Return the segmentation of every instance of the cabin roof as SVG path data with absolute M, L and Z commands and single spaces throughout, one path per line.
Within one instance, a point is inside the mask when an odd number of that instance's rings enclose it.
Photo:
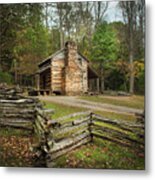
M 38 64 L 39 67 L 43 65 L 44 64 L 45 64 L 49 61 L 50 61 L 57 55 L 65 50 L 65 48 L 61 49 L 57 51 L 53 54 L 49 56 L 42 61 Z M 77 52 L 82 58 L 88 62 L 89 62 L 89 60 L 79 52 Z
M 57 51 L 53 54 L 49 56 L 39 63 L 38 66 L 40 66 L 44 64 L 48 61 L 53 59 L 53 58 L 64 50 L 64 49 L 64 48 Z

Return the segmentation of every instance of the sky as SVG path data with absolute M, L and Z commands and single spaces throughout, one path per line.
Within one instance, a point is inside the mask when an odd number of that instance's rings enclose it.
M 117 7 L 118 1 L 119 0 L 108 0 L 109 1 L 109 5 L 106 15 L 106 19 L 108 22 L 119 21 L 123 21 L 121 14 L 121 10 Z M 46 2 L 59 1 L 57 0 L 0 0 L 0 3 L 14 3 L 29 2 Z M 60 0 L 63 1 L 72 1 L 70 0 Z M 78 0 L 74 0 L 77 1 L 78 1 Z M 106 1 L 106 0 L 102 0 L 105 1 Z M 80 2 L 81 0 L 79 0 Z M 85 1 L 83 0 L 81 1 Z
M 108 22 L 119 21 L 123 21 L 121 11 L 118 6 L 118 2 L 112 1 L 110 1 L 109 4 L 108 9 L 106 14 L 106 18 Z

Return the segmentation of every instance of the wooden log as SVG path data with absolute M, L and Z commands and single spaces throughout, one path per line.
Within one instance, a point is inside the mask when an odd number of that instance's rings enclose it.
M 37 115 L 37 118 L 35 122 L 37 122 L 44 131 L 46 131 L 46 120 L 45 122 L 44 118 L 40 117 L 42 116 Z
M 10 119 L 9 118 L 13 119 L 16 118 L 14 119 L 20 118 L 18 119 L 30 120 L 28 121 L 32 120 L 33 121 L 35 117 L 35 115 L 31 114 L 19 114 L 15 113 L 17 114 L 5 113 L 6 114 L 2 113 L 4 114 L 0 114 L 0 119 L 8 119 L 6 118 Z
M 142 141 L 138 140 L 140 135 L 142 134 L 138 135 L 134 134 L 135 138 L 134 138 L 126 133 L 127 132 L 120 132 L 119 130 L 111 129 L 113 128 L 102 127 L 98 125 L 94 125 L 92 128 L 94 133 L 94 131 L 101 133 L 99 134 L 104 134 L 106 133 L 108 135 L 117 139 L 117 138 L 120 139 L 124 140 L 128 140 L 132 142 L 144 145 L 144 141 Z
M 78 116 L 83 116 L 81 115 L 85 116 L 83 115 L 87 116 L 92 112 L 90 111 L 84 111 L 86 112 L 81 112 L 70 114 L 71 115 L 64 116 L 60 118 L 48 121 L 48 124 L 49 126 L 53 124 L 53 122 L 57 122 L 61 124 L 64 120 L 77 117 Z M 72 119 L 72 121 L 73 121 L 73 120 Z
M 105 118 L 101 116 L 96 114 L 92 114 L 93 121 L 95 119 L 96 121 L 96 119 L 101 121 L 99 122 L 106 122 L 111 124 L 115 124 L 118 125 L 116 124 L 121 125 L 125 125 L 130 127 L 131 125 L 132 127 L 135 126 L 135 123 L 130 122 L 130 123 L 125 121 L 119 120 L 113 120 L 106 118 Z M 138 128 L 139 127 L 143 127 L 143 125 L 141 124 L 136 124 Z
M 39 115 L 47 120 L 50 120 L 47 118 L 50 118 L 50 115 L 54 113 L 54 110 L 52 109 L 43 109 L 35 108 L 37 114 L 39 114 Z
M 10 122 L 7 122 L 3 123 L 5 122 L 0 122 L 0 126 L 4 126 L 4 127 L 8 126 L 13 127 L 26 129 L 31 130 L 33 130 L 33 126 L 32 123 L 27 123 L 23 122 L 25 123 Z
M 118 144 L 121 145 L 129 147 L 130 147 L 133 145 L 129 142 L 124 141 L 126 142 L 124 142 L 118 139 L 115 139 L 112 137 L 97 133 L 98 132 L 92 131 L 93 136 L 101 139 L 110 141 Z
M 7 103 L 9 104 L 3 103 L 5 104 L 0 104 L 0 107 L 7 108 L 16 108 L 21 109 L 25 108 L 30 109 L 37 107 L 40 107 L 38 105 L 33 103 L 31 104 L 12 104 L 14 103 L 11 104 Z
M 89 122 L 83 122 L 83 123 L 75 125 L 68 126 L 64 127 L 61 126 L 55 129 L 51 128 L 52 132 L 56 135 L 57 134 L 62 134 L 70 132 L 75 131 L 83 127 L 88 127 L 89 126 Z
M 52 75 L 54 81 L 55 80 L 60 80 L 61 82 L 62 78 L 63 77 L 59 77 L 54 75 L 53 77 Z
M 45 126 L 44 122 L 39 121 L 38 118 L 38 116 L 36 120 L 35 119 L 35 124 L 39 125 L 38 126 L 38 129 L 42 129 L 42 131 L 45 131 Z
M 35 121 L 34 128 L 36 132 L 39 136 L 41 138 L 44 134 L 45 133 L 44 128 L 40 125 L 38 121 Z
M 27 122 L 25 123 L 30 122 L 34 122 L 34 119 L 30 119 L 22 118 L 18 119 L 20 118 L 0 118 L 0 122 L 13 122 L 22 123 Z
M 72 143 L 71 146 L 67 146 L 65 149 L 62 149 L 54 153 L 49 153 L 47 157 L 47 162 L 46 160 L 47 164 L 47 167 L 52 167 L 50 166 L 51 162 L 54 162 L 52 161 L 63 155 L 71 151 L 76 148 L 80 147 L 80 146 L 90 142 L 90 138 L 91 139 L 88 135 L 88 137 L 86 137 L 79 141 L 75 143 Z
M 137 131 L 133 128 L 140 128 L 138 129 L 143 128 L 144 128 L 144 125 L 140 124 L 130 123 L 124 122 L 117 120 L 111 120 L 100 116 L 95 114 L 93 114 L 92 121 L 95 122 L 101 122 L 109 124 L 114 125 L 119 128 L 123 130 L 125 130 L 130 132 L 134 132 Z
M 49 151 L 49 153 L 53 153 L 65 148 L 66 148 L 79 141 L 91 135 L 88 133 L 84 133 L 78 136 L 65 139 L 59 142 L 54 144 L 55 145 L 51 147 Z
M 4 114 L 35 114 L 35 110 L 33 108 L 31 109 L 26 109 L 28 108 L 23 109 L 22 107 L 22 109 L 16 108 L 4 107 L 0 107 L 0 112 Z
M 52 81 L 52 85 L 57 86 L 61 85 L 61 80 L 59 80 L 53 79 Z
M 27 103 L 25 104 L 29 103 L 28 104 L 32 103 L 36 103 L 34 99 L 26 99 L 12 100 L 1 100 L 0 98 L 0 104 L 6 103 L 7 105 L 7 103 L 12 104 L 24 104 Z
M 75 135 L 80 134 L 80 133 L 88 130 L 88 123 L 84 123 L 77 126 L 69 127 L 68 127 L 61 129 L 59 129 L 52 131 L 54 140 L 56 141 L 63 138 L 75 136 Z
M 75 126 L 82 123 L 86 122 L 90 123 L 90 116 L 86 116 L 88 117 L 81 117 L 81 118 L 69 121 L 61 121 L 61 122 L 57 120 L 50 120 L 48 123 L 48 127 L 57 128 L 57 127 L 62 128 L 68 127 Z
M 72 125 L 76 125 L 86 122 L 90 123 L 90 115 L 87 117 L 86 117 L 74 120 L 73 122 L 72 120 Z
M 139 136 L 143 134 L 144 134 L 144 130 L 140 128 L 136 130 L 134 129 L 130 132 L 131 131 L 127 132 L 129 131 L 123 128 L 123 130 L 121 126 L 119 129 L 119 126 L 114 126 L 116 125 L 109 127 L 111 126 L 107 126 L 103 124 L 97 124 L 94 122 L 92 122 L 92 125 L 95 127 L 97 127 L 101 129 L 105 129 L 105 128 L 110 130 L 113 131 L 118 132 L 122 133 L 120 132 L 125 133 L 130 133 L 128 134 L 134 133 L 134 135 L 138 135 Z
M 79 130 L 75 132 L 70 135 L 66 135 L 62 137 L 63 136 L 58 136 L 54 137 L 54 134 L 52 138 L 53 138 L 55 143 L 59 143 L 59 142 L 68 138 L 73 138 L 80 135 L 85 133 L 89 133 L 90 135 L 91 137 L 91 135 L 87 127 L 84 128 Z

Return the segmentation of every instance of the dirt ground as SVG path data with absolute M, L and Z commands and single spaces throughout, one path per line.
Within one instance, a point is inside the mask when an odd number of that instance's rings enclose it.
M 118 113 L 125 114 L 129 114 L 129 115 L 137 113 L 142 113 L 143 111 L 143 110 L 132 108 L 109 104 L 96 102 L 91 102 L 87 100 L 79 99 L 75 96 L 39 96 L 39 99 L 43 101 L 47 101 L 61 104 L 76 107 L 81 107 L 89 109 L 93 111 L 93 110 L 98 111 L 105 111 Z

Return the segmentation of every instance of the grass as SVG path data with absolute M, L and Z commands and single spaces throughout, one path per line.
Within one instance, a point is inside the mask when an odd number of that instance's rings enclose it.
M 55 166 L 57 168 L 89 168 L 112 169 L 139 169 L 141 170 L 145 168 L 144 157 L 144 152 L 140 151 L 136 148 L 133 149 L 125 147 L 122 147 L 116 144 L 110 142 L 97 139 L 94 139 L 94 142 L 80 147 L 57 159 Z M 27 133 L 22 131 L 10 128 L 5 128 L 0 130 L 1 135 L 0 144 L 0 166 L 24 167 L 33 167 L 34 155 L 29 151 L 28 144 L 32 141 L 32 137 L 26 137 Z
M 71 114 L 72 113 L 78 112 L 86 110 L 87 109 L 75 107 L 62 105 L 62 104 L 47 102 L 43 101 L 45 105 L 46 108 L 50 109 L 54 109 L 54 115 L 53 113 L 52 118 L 55 118 L 53 119 L 57 118 L 67 115 Z
M 122 147 L 113 143 L 108 142 L 102 140 L 94 139 L 94 143 L 92 143 L 82 146 L 59 158 L 56 162 L 55 167 L 72 168 L 91 168 L 114 169 L 144 169 L 144 152 L 139 151 L 137 148 L 132 149 L 130 148 Z M 29 167 L 34 167 L 34 154 L 29 151 L 29 142 L 31 142 L 33 137 L 31 133 L 27 131 L 19 129 L 7 128 L 0 128 L 0 166 Z M 55 112 L 52 116 L 53 119 L 57 118 L 73 113 L 87 110 L 87 109 L 68 106 L 56 103 L 44 102 L 46 107 L 55 110 Z M 116 119 L 126 120 L 130 121 L 135 120 L 134 116 L 110 112 L 102 111 L 96 111 L 95 113 L 99 114 L 107 118 Z M 142 97 L 137 96 L 136 99 L 137 101 L 142 102 Z M 89 98 L 95 98 L 94 96 Z M 140 107 L 137 104 L 136 107 Z
M 144 109 L 144 96 L 141 96 L 135 95 L 127 97 L 123 96 L 106 96 L 102 95 L 104 96 L 82 96 L 78 98 L 82 99 L 95 102 L 110 104 L 115 105 L 129 107 L 131 108 Z
M 131 149 L 126 147 L 122 147 L 113 143 L 110 142 L 97 139 L 94 139 L 94 143 L 90 143 L 86 145 L 84 145 L 79 148 L 74 150 L 66 155 L 63 156 L 59 158 L 56 162 L 55 167 L 64 168 L 90 168 L 109 169 L 128 169 L 141 170 L 145 169 L 144 162 L 144 152 L 141 152 L 135 148 L 136 149 Z
M 140 151 L 139 149 L 135 147 L 134 149 L 120 146 L 111 142 L 101 140 L 97 139 L 94 139 L 94 143 L 87 144 L 80 147 L 57 159 L 55 166 L 57 168 L 91 168 L 112 169 L 141 169 L 141 170 L 145 168 L 144 157 L 144 152 Z M 68 106 L 63 105 L 55 103 L 47 102 L 46 103 L 46 107 L 49 108 L 55 109 L 55 113 L 52 118 L 57 118 L 72 113 L 87 110 L 87 109 Z M 96 111 L 95 113 L 99 114 L 107 118 L 124 120 L 131 121 L 135 120 L 135 117 L 131 115 L 128 115 L 110 112 L 102 111 Z M 140 98 L 140 101 L 142 101 L 142 98 Z
M 136 119 L 137 118 L 133 115 L 129 115 L 112 112 L 102 111 L 95 111 L 95 113 L 96 113 L 110 119 L 115 119 L 129 121 L 135 121 Z
M 52 116 L 53 119 L 57 118 L 73 113 L 82 111 L 86 111 L 89 109 L 83 108 L 68 106 L 56 103 L 50 102 L 45 102 L 44 100 L 45 107 L 50 109 L 54 109 L 54 114 Z M 116 119 L 131 121 L 135 121 L 136 119 L 134 115 L 129 115 L 112 112 L 102 111 L 95 111 L 93 112 L 101 115 L 107 118 Z
M 83 96 L 79 98 L 81 98 L 87 100 L 96 102 L 107 103 L 115 105 L 130 107 L 139 109 L 143 109 L 144 107 L 144 96 L 140 96 L 122 97 L 110 96 Z M 56 103 L 46 102 L 44 101 L 46 108 L 54 109 L 55 111 L 55 112 L 52 116 L 54 119 L 59 117 L 67 115 L 73 113 L 88 110 L 85 108 L 83 108 L 68 106 Z M 114 112 L 102 111 L 95 111 L 93 112 L 101 115 L 107 118 L 124 120 L 129 121 L 135 121 L 136 119 L 137 118 L 133 115 L 128 115 Z
M 22 136 L 27 136 L 27 137 L 31 136 L 32 132 L 31 134 L 31 131 L 29 131 L 22 129 L 17 128 L 5 127 L 1 127 L 0 130 L 0 136 L 7 137 L 13 136 L 17 136 L 18 137 L 19 136 L 24 137 Z

